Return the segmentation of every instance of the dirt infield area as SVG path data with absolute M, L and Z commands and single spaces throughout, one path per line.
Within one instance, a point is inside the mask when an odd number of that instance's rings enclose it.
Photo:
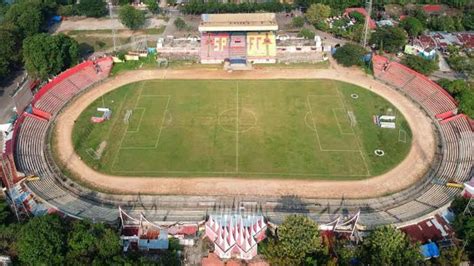
M 68 170 L 83 182 L 93 187 L 118 193 L 127 193 L 189 195 L 239 195 L 270 196 L 293 195 L 301 197 L 320 198 L 364 198 L 385 195 L 399 191 L 409 186 L 419 179 L 428 169 L 434 157 L 436 144 L 433 125 L 430 119 L 410 100 L 398 92 L 379 82 L 357 69 L 350 69 L 331 66 L 331 68 L 322 70 L 310 69 L 287 69 L 265 68 L 244 72 L 234 72 L 230 73 L 219 70 L 191 69 L 185 70 L 140 70 L 127 72 L 112 78 L 81 95 L 57 116 L 55 131 L 56 153 L 62 164 L 67 166 Z M 393 103 L 403 114 L 411 127 L 413 135 L 412 147 L 407 157 L 397 166 L 385 174 L 368 179 L 357 181 L 321 181 L 281 179 L 247 179 L 216 177 L 209 178 L 133 177 L 121 177 L 102 174 L 95 171 L 86 165 L 75 152 L 72 141 L 72 134 L 74 122 L 85 108 L 100 96 L 125 84 L 142 80 L 157 79 L 167 79 L 334 79 L 354 84 L 369 89 Z

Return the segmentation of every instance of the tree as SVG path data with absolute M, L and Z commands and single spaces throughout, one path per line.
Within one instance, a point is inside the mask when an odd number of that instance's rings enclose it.
M 306 17 L 308 21 L 316 27 L 319 28 L 326 26 L 327 26 L 327 24 L 325 20 L 331 15 L 331 9 L 328 5 L 321 4 L 317 3 L 319 4 L 312 4 L 308 9 L 306 13 Z
M 313 40 L 315 36 L 315 33 L 312 31 L 306 28 L 304 28 L 298 33 L 298 37 L 304 37 L 306 39 Z
M 453 80 L 453 81 L 446 79 L 441 79 L 436 82 L 447 91 L 454 97 L 458 96 L 461 92 L 467 89 L 469 89 L 469 83 L 464 80 L 458 79 L 460 80 Z M 454 204 L 457 201 L 453 201 Z M 465 202 L 464 205 L 465 207 Z
M 408 17 L 404 19 L 403 19 L 400 24 L 401 27 L 404 28 L 410 37 L 416 37 L 420 35 L 423 32 L 424 28 L 423 24 L 416 18 L 414 17 Z
M 179 18 L 175 19 L 174 24 L 176 28 L 180 31 L 181 31 L 187 28 L 187 24 L 186 23 L 183 19 L 178 17 Z
M 407 41 L 407 35 L 405 31 L 401 28 L 397 27 L 379 27 L 371 36 L 370 40 L 370 44 L 375 45 L 378 49 L 385 50 L 389 52 L 394 53 L 399 52 L 406 43 Z
M 472 10 L 464 14 L 463 19 L 463 25 L 466 30 L 474 30 L 474 10 Z
M 60 218 L 55 215 L 45 215 L 47 216 L 35 217 L 28 221 L 29 222 L 22 227 L 19 237 L 18 242 L 19 258 L 22 263 L 32 265 L 44 264 L 47 265 L 60 265 L 64 263 L 66 248 L 66 233 L 64 225 Z
M 361 65 L 363 61 L 363 56 L 368 52 L 361 46 L 356 44 L 348 43 L 338 48 L 337 49 L 333 56 L 339 64 L 343 64 L 342 65 L 347 67 L 355 65 Z
M 5 21 L 10 23 L 18 28 L 20 33 L 23 38 L 26 37 L 31 36 L 41 31 L 45 20 L 45 17 L 42 11 L 42 7 L 38 2 L 34 1 L 21 1 L 14 4 L 10 7 L 5 16 Z
M 142 27 L 145 23 L 146 17 L 145 19 L 145 14 L 141 11 L 136 9 L 132 6 L 128 5 L 121 7 L 119 13 L 119 18 L 122 24 L 123 24 L 130 29 L 135 30 Z
M 78 43 L 73 39 L 63 34 L 53 35 L 42 33 L 25 39 L 23 43 L 23 58 L 25 65 L 25 67 L 30 75 L 43 79 L 47 78 L 50 75 L 54 75 L 71 66 L 76 64 L 79 56 Z
M 84 220 L 77 220 L 72 222 L 70 231 L 67 242 L 69 251 L 67 257 L 69 261 L 74 261 L 86 265 L 94 264 L 98 265 L 102 264 L 106 264 L 107 260 L 121 254 L 120 239 L 116 232 L 100 223 L 96 224 L 92 224 L 90 221 Z
M 292 22 L 291 23 L 292 27 L 299 28 L 303 27 L 305 23 L 305 18 L 301 16 L 296 16 L 292 18 Z
M 474 90 L 470 85 L 469 89 L 466 89 L 461 92 L 457 98 L 459 102 L 459 110 L 464 113 L 470 117 L 474 117 Z M 474 242 L 474 227 L 473 230 L 473 237 L 471 242 Z M 473 247 L 472 251 L 474 256 L 474 243 L 472 243 Z M 474 225 L 474 220 L 473 223 Z
M 107 5 L 105 1 L 101 0 L 81 0 L 77 6 L 78 12 L 82 15 L 89 17 L 101 17 L 106 15 L 107 13 Z
M 357 253 L 360 260 L 364 265 L 416 265 L 420 263 L 422 258 L 421 257 L 419 246 L 418 244 L 412 244 L 404 233 L 397 229 L 391 226 L 385 226 L 374 229 L 358 247 Z
M 157 2 L 155 1 L 157 0 L 146 0 L 145 3 L 146 4 L 149 11 L 154 14 L 157 14 L 161 12 L 160 8 Z
M 428 60 L 416 55 L 406 55 L 402 58 L 401 63 L 415 70 L 416 71 L 426 75 L 428 75 L 435 71 L 439 69 L 438 65 L 437 60 Z
M 323 251 L 321 239 L 319 233 L 318 225 L 308 217 L 300 215 L 291 215 L 286 217 L 283 223 L 278 227 L 277 239 L 269 238 L 267 246 L 263 247 L 263 254 L 272 265 L 302 265 L 308 258 L 317 253 Z
M 15 32 L 7 28 L 0 28 L 0 41 L 1 39 L 0 46 L 0 79 L 4 79 L 10 74 L 12 70 L 19 61 L 20 57 L 18 52 L 19 48 L 17 37 L 15 36 Z

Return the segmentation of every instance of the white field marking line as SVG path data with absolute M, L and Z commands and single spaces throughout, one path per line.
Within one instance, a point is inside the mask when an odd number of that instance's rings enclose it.
M 319 136 L 314 119 L 314 118 L 311 105 L 310 99 L 310 95 L 308 95 L 307 98 L 307 103 L 310 111 L 312 123 L 313 123 L 313 129 L 316 134 L 318 145 L 319 143 L 320 151 L 321 151 L 324 149 L 322 148 Z
M 354 135 L 354 132 L 343 132 L 342 128 L 337 117 L 336 111 L 334 110 L 338 110 L 341 109 L 345 111 L 347 111 L 343 108 L 332 108 L 332 111 L 336 121 L 341 134 L 344 135 Z
M 166 119 L 166 114 L 168 110 L 168 106 L 171 98 L 171 95 L 153 95 L 151 96 L 164 97 L 168 97 L 167 103 L 164 110 L 160 127 L 157 138 L 155 142 L 155 145 L 153 146 L 148 147 L 132 146 L 121 147 L 120 149 L 127 150 L 135 149 L 140 150 L 146 150 L 153 149 L 157 149 L 161 135 L 165 119 Z M 146 97 L 150 97 L 148 96 L 143 96 Z M 145 109 L 146 111 L 146 108 L 142 108 Z M 139 127 L 141 125 L 140 123 Z
M 237 80 L 236 87 L 237 87 L 236 94 L 236 113 L 237 111 L 236 120 L 236 168 L 235 172 L 238 173 L 239 169 L 239 129 L 239 85 Z
M 314 96 L 318 96 L 316 95 L 308 95 L 307 98 L 307 103 L 309 107 L 312 121 L 313 123 L 314 130 L 316 134 L 318 142 L 320 149 L 320 151 L 329 152 L 358 152 L 361 150 L 352 150 L 354 149 L 349 150 L 329 149 L 323 149 L 321 143 L 319 135 L 317 129 L 315 121 L 312 110 L 311 104 L 309 98 L 309 97 Z M 335 94 L 333 97 L 337 97 Z
M 306 126 L 310 129 L 310 130 L 315 131 L 315 129 L 309 125 L 308 121 L 307 121 L 310 114 L 311 116 L 310 112 L 307 112 L 305 115 L 304 121 Z
M 309 176 L 307 177 L 316 176 L 329 176 L 352 177 L 365 177 L 368 175 L 363 175 L 349 174 L 345 175 L 327 174 L 320 174 L 312 172 L 306 173 L 290 173 L 286 172 L 282 173 L 276 172 L 239 172 L 239 174 L 258 175 L 264 175 L 287 176 Z M 237 174 L 233 171 L 194 171 L 160 171 L 132 170 L 117 170 L 112 173 L 150 173 L 173 174 L 181 174 L 179 173 L 186 174 Z
M 355 132 L 353 128 L 351 127 L 354 132 L 354 134 L 356 138 L 356 142 L 358 146 L 360 153 L 366 168 L 367 172 L 367 176 L 370 176 L 370 172 L 369 169 L 368 164 L 364 155 L 363 152 L 362 146 L 359 135 Z M 336 90 L 338 94 L 339 95 L 345 109 L 348 111 L 348 109 L 346 105 L 346 103 L 343 96 L 342 97 L 340 90 L 339 92 L 339 88 L 336 87 Z
M 142 107 L 135 107 L 134 110 L 143 110 L 140 113 L 140 117 L 138 126 L 136 130 L 129 130 L 130 124 L 129 122 L 127 125 L 127 129 L 126 133 L 135 133 L 140 131 L 140 128 L 144 114 L 146 110 L 146 108 Z M 133 116 L 133 113 L 132 114 Z
M 119 144 L 120 142 L 119 147 L 115 155 L 111 168 L 112 171 L 115 171 L 113 170 L 115 167 L 118 155 L 119 154 L 121 149 L 122 149 L 122 145 L 125 137 L 127 133 L 128 128 L 128 124 L 127 127 L 124 132 L 121 138 Z M 136 107 L 138 102 L 138 98 L 141 96 L 143 89 L 144 85 L 146 82 L 145 80 L 140 87 L 139 90 L 140 90 L 139 95 L 136 102 L 135 107 Z M 123 105 L 126 101 L 123 101 L 122 104 Z

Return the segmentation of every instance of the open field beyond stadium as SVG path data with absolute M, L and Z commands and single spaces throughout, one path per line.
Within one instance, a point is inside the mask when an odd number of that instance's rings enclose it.
M 99 98 L 85 110 L 76 123 L 73 138 L 77 153 L 92 167 L 107 174 L 124 175 L 173 176 L 193 177 L 206 176 L 257 177 L 340 179 L 362 179 L 385 172 L 403 160 L 411 145 L 411 132 L 403 117 L 396 108 L 381 97 L 361 87 L 337 81 L 321 80 L 153 80 L 129 84 Z M 381 129 L 373 123 L 373 114 L 394 114 L 397 118 L 397 129 Z M 96 112 L 97 107 L 108 107 L 114 112 L 111 120 L 101 124 L 92 124 L 89 120 Z M 99 159 L 90 155 L 102 145 L 104 147 Z M 380 157 L 373 154 L 376 149 L 383 149 L 386 156 Z M 399 140 L 400 131 L 404 134 L 403 142 Z M 355 94 L 357 99 L 350 98 Z
M 434 132 L 429 118 L 412 102 L 404 96 L 390 88 L 370 78 L 357 69 L 332 69 L 324 70 L 294 69 L 262 69 L 249 72 L 240 72 L 228 73 L 217 71 L 195 69 L 189 70 L 147 70 L 126 72 L 110 79 L 81 95 L 58 115 L 53 133 L 53 150 L 59 164 L 64 170 L 81 183 L 92 187 L 97 190 L 119 193 L 207 195 L 295 195 L 303 197 L 350 198 L 363 198 L 389 194 L 408 187 L 420 178 L 427 170 L 434 157 L 436 144 Z M 234 178 L 236 175 L 203 175 L 183 178 L 170 175 L 159 175 L 161 178 L 149 178 L 158 175 L 144 174 L 127 177 L 104 173 L 88 165 L 82 157 L 75 152 L 75 146 L 72 140 L 73 129 L 79 118 L 89 106 L 108 93 L 122 86 L 135 82 L 147 80 L 154 83 L 157 78 L 166 80 L 185 79 L 189 80 L 210 79 L 232 80 L 235 86 L 238 79 L 240 95 L 240 82 L 245 80 L 264 79 L 332 79 L 356 84 L 387 99 L 404 115 L 412 132 L 411 148 L 403 161 L 387 172 L 370 178 L 365 177 L 349 180 L 332 180 L 324 179 L 312 180 L 295 176 L 289 176 L 281 178 L 273 178 L 269 182 L 269 176 L 261 176 L 250 178 Z M 236 106 L 236 88 L 229 90 L 228 102 Z M 123 122 L 123 117 L 118 110 L 113 116 Z M 361 115 L 354 112 L 359 124 Z M 312 143 L 317 144 L 314 130 Z M 308 94 L 300 94 L 301 97 L 307 98 Z M 157 115 L 162 121 L 164 116 Z M 232 139 L 235 146 L 235 134 Z M 270 122 L 262 119 L 261 123 Z M 256 155 L 251 158 L 258 159 Z

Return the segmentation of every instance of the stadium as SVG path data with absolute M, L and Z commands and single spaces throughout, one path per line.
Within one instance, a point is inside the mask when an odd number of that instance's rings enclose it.
M 58 212 L 68 216 L 112 223 L 118 220 L 120 208 L 133 216 L 145 215 L 149 221 L 172 223 L 198 223 L 210 215 L 233 211 L 264 215 L 270 221 L 277 224 L 288 214 L 303 213 L 322 224 L 357 213 L 359 224 L 367 228 L 383 224 L 408 224 L 427 217 L 448 206 L 454 196 L 461 192 L 462 184 L 471 180 L 474 157 L 474 136 L 471 119 L 458 113 L 456 101 L 439 86 L 421 74 L 381 56 L 373 55 L 374 78 L 358 70 L 339 67 L 333 63 L 329 69 L 256 69 L 248 71 L 219 72 L 202 69 L 166 69 L 129 71 L 115 76 L 109 76 L 113 63 L 110 57 L 84 62 L 62 73 L 45 85 L 32 97 L 30 106 L 21 113 L 5 138 L 6 142 L 1 159 L 1 177 L 11 197 L 18 206 L 34 214 Z M 220 22 L 210 17 L 203 23 L 200 54 L 203 63 L 232 62 L 270 62 L 276 58 L 272 25 L 221 28 Z M 264 49 L 255 51 L 256 39 L 261 37 Z

